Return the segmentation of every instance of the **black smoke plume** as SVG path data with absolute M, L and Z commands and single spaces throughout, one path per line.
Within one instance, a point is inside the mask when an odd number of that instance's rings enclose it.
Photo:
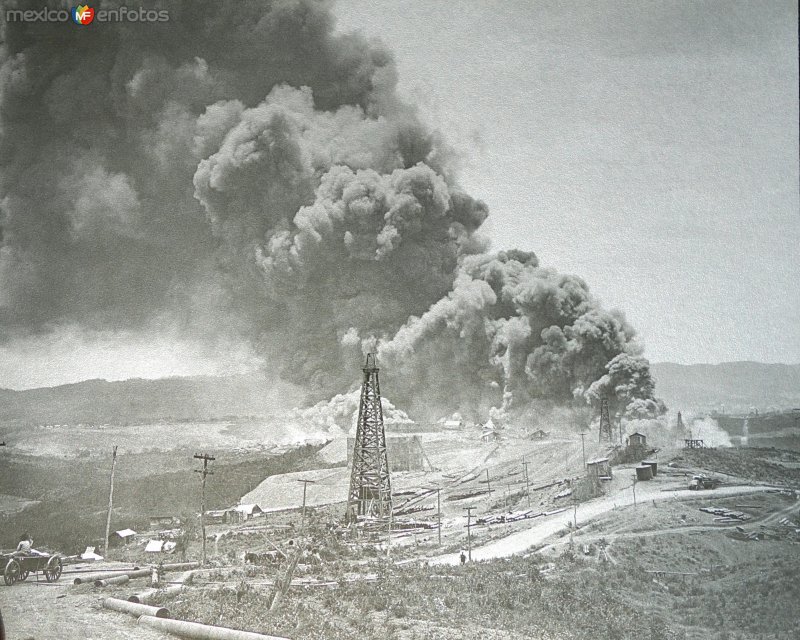
M 5 340 L 71 325 L 93 330 L 157 331 L 169 327 L 207 341 L 232 334 L 248 342 L 269 368 L 304 386 L 315 400 L 345 390 L 356 378 L 363 351 L 378 348 L 397 404 L 430 415 L 461 409 L 478 416 L 528 410 L 537 403 L 583 406 L 601 396 L 611 396 L 622 410 L 650 414 L 662 411 L 632 329 L 618 312 L 603 311 L 582 280 L 541 267 L 533 254 L 514 251 L 491 254 L 480 228 L 488 214 L 486 206 L 459 189 L 449 149 L 396 94 L 396 67 L 387 49 L 358 35 L 336 33 L 329 3 L 304 0 L 193 2 L 142 2 L 142 6 L 169 10 L 169 22 L 72 24 L 4 23 L 0 65 L 0 336 Z M 39 2 L 3 2 L 5 9 L 40 9 Z

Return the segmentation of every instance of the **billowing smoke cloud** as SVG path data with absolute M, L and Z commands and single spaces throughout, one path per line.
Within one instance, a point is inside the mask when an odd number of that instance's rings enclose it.
M 705 417 L 701 418 L 695 418 L 690 421 L 691 427 L 691 437 L 697 439 L 703 440 L 705 447 L 732 447 L 732 443 L 727 432 L 720 427 L 717 421 L 710 417 Z
M 654 398 L 654 386 L 647 361 L 639 356 L 640 347 L 634 340 L 634 331 L 619 312 L 602 310 L 581 279 L 540 267 L 536 256 L 529 252 L 512 251 L 463 257 L 451 292 L 419 317 L 414 317 L 390 339 L 379 344 L 380 355 L 403 373 L 397 385 L 409 385 L 408 394 L 429 404 L 448 406 L 448 399 L 478 414 L 485 413 L 487 404 L 499 407 L 492 417 L 501 419 L 508 411 L 525 412 L 539 411 L 557 405 L 596 403 L 605 396 L 620 413 L 642 417 L 663 413 L 663 405 Z
M 311 0 L 192 2 L 143 2 L 170 11 L 169 23 L 102 23 L 86 28 L 63 24 L 5 23 L 0 72 L 0 334 L 4 340 L 64 326 L 146 332 L 168 327 L 208 341 L 237 335 L 260 354 L 267 366 L 302 384 L 316 400 L 346 390 L 356 379 L 363 351 L 377 348 L 386 367 L 383 373 L 399 406 L 440 416 L 458 409 L 496 418 L 546 405 L 585 405 L 606 394 L 620 411 L 641 415 L 660 412 L 648 368 L 622 314 L 601 309 L 582 280 L 541 267 L 533 254 L 515 251 L 490 254 L 480 230 L 488 209 L 458 188 L 447 146 L 395 94 L 395 64 L 386 49 L 357 35 L 336 35 L 328 3 Z M 15 8 L 39 8 L 34 1 L 13 3 Z

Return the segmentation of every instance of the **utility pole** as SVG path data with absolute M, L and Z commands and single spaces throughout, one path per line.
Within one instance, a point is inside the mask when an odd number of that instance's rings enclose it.
M 582 443 L 582 454 L 584 470 L 586 468 L 585 449 L 585 437 L 587 434 L 586 432 L 582 432 L 578 435 L 580 435 Z
M 306 507 L 306 496 L 307 488 L 308 484 L 312 484 L 316 481 L 305 479 L 300 479 L 296 481 L 303 483 L 303 500 L 302 504 L 301 527 L 301 532 L 304 533 L 305 531 Z
M 634 507 L 636 507 L 636 498 L 635 487 L 637 480 L 637 478 L 635 474 L 633 477 L 633 483 L 632 487 L 633 491 L 633 495 Z
M 491 492 L 490 481 L 489 472 L 488 468 L 485 469 L 486 477 L 487 488 L 489 499 L 491 499 Z
M 436 490 L 437 492 L 437 509 L 438 543 L 440 547 L 442 543 L 441 535 L 442 531 L 441 520 L 441 510 L 440 493 L 440 489 L 438 486 Z
M 574 519 L 574 529 L 577 530 L 577 498 L 573 492 Z
M 529 462 L 524 460 L 524 456 L 522 464 L 524 471 L 524 475 L 526 487 L 526 491 L 527 505 L 530 509 L 530 502 L 529 481 L 528 468 Z
M 390 554 L 391 550 L 391 540 L 393 525 L 393 507 L 389 512 L 388 528 L 387 545 L 386 550 L 387 548 L 387 558 Z
M 442 543 L 441 529 L 442 531 L 441 512 L 441 502 L 440 495 L 441 489 L 438 485 L 437 487 L 423 487 L 424 491 L 429 491 L 431 492 L 436 491 L 437 499 L 437 521 L 438 543 L 440 547 Z
M 472 557 L 471 553 L 472 549 L 471 536 L 471 513 L 476 507 L 472 506 L 470 507 L 466 507 L 467 515 L 468 523 L 467 521 L 468 537 L 468 558 L 471 563 Z
M 206 542 L 205 519 L 205 494 L 206 476 L 214 473 L 208 470 L 208 461 L 215 461 L 215 458 L 204 453 L 202 454 L 194 454 L 193 458 L 203 460 L 203 470 L 194 470 L 194 472 L 201 474 L 202 478 L 201 501 L 201 524 L 202 546 L 202 558 L 201 565 L 206 565 Z
M 111 519 L 113 500 L 114 476 L 117 453 L 117 447 L 115 444 L 112 451 L 112 463 L 110 477 L 110 485 L 108 507 L 107 519 L 105 531 L 104 546 L 104 557 L 107 558 L 108 552 Z

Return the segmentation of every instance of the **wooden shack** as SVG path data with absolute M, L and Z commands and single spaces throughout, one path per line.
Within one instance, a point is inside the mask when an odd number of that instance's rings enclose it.
M 641 447 L 640 448 L 646 447 L 647 441 L 646 437 L 643 433 L 635 432 L 627 436 L 627 446 L 631 448 Z
M 595 477 L 601 480 L 610 480 L 612 477 L 612 470 L 609 457 L 605 457 L 588 461 L 586 464 L 587 472 L 590 477 Z

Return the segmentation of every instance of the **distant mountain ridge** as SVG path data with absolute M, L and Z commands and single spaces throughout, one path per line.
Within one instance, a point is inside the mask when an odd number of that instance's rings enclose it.
M 133 379 L 123 381 L 89 380 L 77 383 L 21 391 L 0 389 L 0 424 L 131 424 L 164 420 L 182 420 L 221 419 L 227 416 L 256 416 L 279 415 L 303 403 L 303 391 L 288 383 L 272 380 L 259 373 L 221 377 L 206 376 L 165 378 L 153 380 Z M 706 364 L 683 365 L 672 363 L 653 363 L 652 368 L 658 396 L 664 399 L 671 410 L 724 411 L 728 413 L 747 412 L 751 406 L 763 410 L 800 407 L 800 365 L 770 364 L 751 362 L 733 362 L 714 365 Z
M 144 379 L 131 379 L 123 381 L 90 380 L 64 385 L 19 391 L 0 388 L 0 423 L 124 424 L 170 420 L 220 419 L 229 416 L 272 415 L 292 407 L 302 400 L 302 392 L 288 383 L 271 380 L 259 374 L 220 377 L 208 376 L 163 378 L 154 380 Z
M 685 409 L 714 410 L 728 412 L 745 412 L 754 407 L 760 410 L 800 408 L 800 364 L 773 364 L 743 361 L 717 364 L 699 364 L 685 365 L 667 362 L 651 364 L 651 370 L 656 381 L 656 394 L 665 400 L 670 409 L 677 410 Z

